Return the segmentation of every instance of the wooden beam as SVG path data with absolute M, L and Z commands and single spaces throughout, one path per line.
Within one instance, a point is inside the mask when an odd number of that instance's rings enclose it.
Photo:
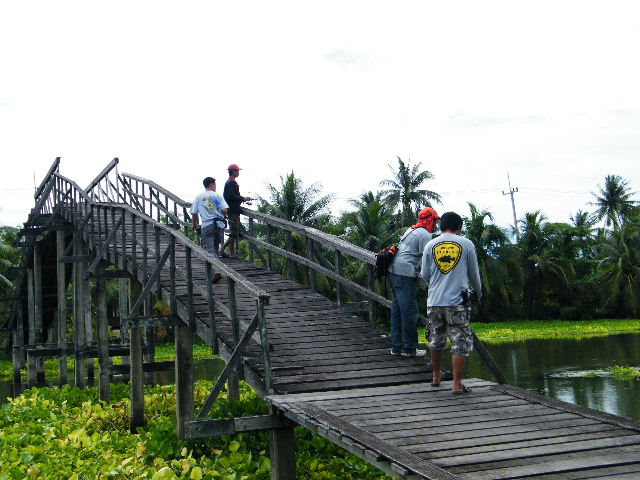
M 228 419 L 206 420 L 201 420 L 186 422 L 185 426 L 186 438 L 190 440 L 200 438 L 213 437 L 223 435 L 235 435 L 241 433 L 255 432 L 275 429 L 290 428 L 297 425 L 285 417 L 277 415 L 260 415 L 249 417 L 240 417 Z

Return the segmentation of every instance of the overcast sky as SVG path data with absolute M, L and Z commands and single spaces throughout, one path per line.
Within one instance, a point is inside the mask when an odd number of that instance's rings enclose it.
M 633 189 L 640 189 L 640 4 L 636 1 L 378 1 L 266 2 L 166 1 L 0 1 L 0 225 L 19 225 L 33 205 L 34 179 L 39 184 L 56 155 L 62 157 L 60 172 L 84 187 L 114 157 L 120 158 L 120 170 L 154 180 L 189 201 L 202 189 L 201 179 L 208 174 L 224 181 L 229 162 L 244 168 L 238 180 L 243 195 L 266 194 L 265 183 L 279 184 L 279 177 L 292 170 L 308 184 L 316 182 L 337 198 L 332 208 L 336 214 L 366 190 L 377 190 L 379 181 L 392 175 L 388 165 L 397 166 L 397 155 L 434 173 L 435 179 L 424 184 L 444 197 L 437 210 L 468 213 L 467 200 L 494 213 L 496 223 L 504 227 L 512 223 L 511 204 L 507 195 L 507 171 L 519 192 L 515 194 L 517 214 L 540 209 L 551 221 L 567 221 L 577 209 L 593 209 L 587 204 L 608 173 L 628 178 Z

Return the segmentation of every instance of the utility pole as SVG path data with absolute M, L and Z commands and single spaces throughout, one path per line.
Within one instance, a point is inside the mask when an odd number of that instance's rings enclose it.
M 514 194 L 518 192 L 518 187 L 511 187 L 509 174 L 507 171 L 509 187 L 509 192 L 502 191 L 503 195 L 510 195 L 511 197 L 512 208 L 514 229 L 516 236 L 516 238 L 519 242 L 519 231 L 517 223 L 516 211 L 515 207 Z

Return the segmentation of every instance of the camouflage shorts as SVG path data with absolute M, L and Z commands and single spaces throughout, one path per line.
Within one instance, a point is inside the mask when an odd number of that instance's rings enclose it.
M 471 329 L 469 323 L 469 314 L 468 309 L 461 305 L 450 307 L 429 307 L 427 310 L 427 317 L 429 322 L 430 340 L 430 349 L 435 350 L 442 350 L 446 347 L 447 341 L 447 336 L 451 341 L 452 346 L 451 349 L 452 354 L 466 357 L 473 349 L 473 338 Z

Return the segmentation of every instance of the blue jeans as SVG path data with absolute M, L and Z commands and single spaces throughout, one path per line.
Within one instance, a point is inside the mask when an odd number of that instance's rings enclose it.
M 416 296 L 416 278 L 401 275 L 389 274 L 389 279 L 391 284 L 393 297 L 391 309 L 391 328 L 392 352 L 413 352 L 417 349 L 418 343 L 417 323 L 418 321 L 418 308 Z

